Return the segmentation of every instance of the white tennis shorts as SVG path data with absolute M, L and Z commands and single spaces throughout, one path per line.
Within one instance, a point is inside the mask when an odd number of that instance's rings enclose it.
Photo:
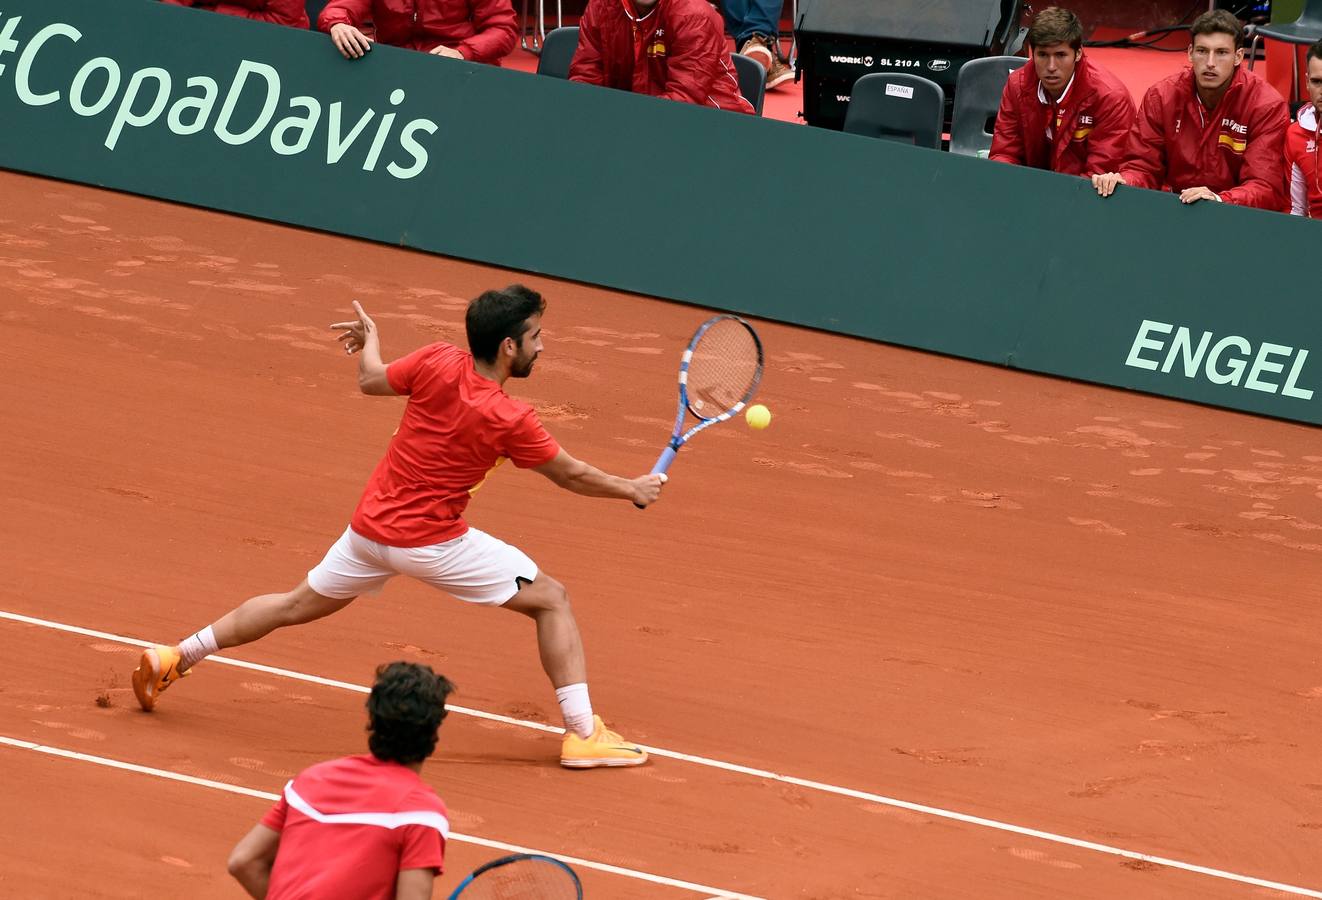
M 373 541 L 347 528 L 321 562 L 306 574 L 309 586 L 320 595 L 335 599 L 349 599 L 364 593 L 376 593 L 395 575 L 409 576 L 446 592 L 463 601 L 477 604 L 502 605 L 520 589 L 516 579 L 534 580 L 539 572 L 536 564 L 520 550 L 475 528 L 456 538 L 439 544 L 413 548 L 394 547 Z

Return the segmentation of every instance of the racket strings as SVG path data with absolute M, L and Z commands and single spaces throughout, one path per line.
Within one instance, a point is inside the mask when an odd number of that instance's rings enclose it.
M 749 398 L 758 381 L 761 368 L 761 353 L 756 337 L 746 325 L 737 319 L 721 319 L 709 327 L 695 346 L 688 368 L 687 389 L 691 412 L 701 418 L 713 418 L 732 409 Z

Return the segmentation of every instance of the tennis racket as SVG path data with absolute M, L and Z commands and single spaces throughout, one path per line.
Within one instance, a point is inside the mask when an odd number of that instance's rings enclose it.
M 699 326 L 681 357 L 678 380 L 679 398 L 677 414 L 671 437 L 651 471 L 655 474 L 667 472 L 681 447 L 700 431 L 739 413 L 754 396 L 762 376 L 764 360 L 760 338 L 749 323 L 734 315 L 723 314 L 712 317 Z M 685 431 L 686 417 L 691 414 L 698 422 Z
M 582 900 L 583 893 L 579 878 L 568 865 L 554 858 L 538 854 L 514 854 L 490 861 L 472 872 L 450 895 L 451 900 L 484 900 Z

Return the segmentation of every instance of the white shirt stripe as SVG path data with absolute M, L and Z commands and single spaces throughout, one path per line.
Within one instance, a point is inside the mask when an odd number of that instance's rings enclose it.
M 363 812 L 332 814 L 323 813 L 313 807 L 296 792 L 291 781 L 284 787 L 284 797 L 289 805 L 311 819 L 324 824 L 344 824 L 365 825 L 393 829 L 408 825 L 419 825 L 434 828 L 448 841 L 450 828 L 447 818 L 438 812 L 422 810 L 392 813 L 372 812 Z

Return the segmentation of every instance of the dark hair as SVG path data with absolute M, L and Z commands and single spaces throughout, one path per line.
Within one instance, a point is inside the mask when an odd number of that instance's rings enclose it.
M 366 704 L 369 716 L 369 750 L 379 760 L 409 764 L 423 761 L 434 753 L 440 725 L 446 715 L 445 702 L 455 685 L 425 665 L 400 661 L 380 666 Z
M 1306 62 L 1316 59 L 1322 60 L 1322 40 L 1319 41 L 1310 46 L 1306 56 Z
M 1027 35 L 1028 43 L 1035 48 L 1064 43 L 1076 51 L 1081 49 L 1083 37 L 1083 26 L 1076 14 L 1069 10 L 1057 7 L 1047 7 L 1035 16 Z
M 508 337 L 518 342 L 527 329 L 527 318 L 545 312 L 546 302 L 539 293 L 519 284 L 514 284 L 502 290 L 488 290 L 470 302 L 466 312 L 465 322 L 469 348 L 474 357 L 489 363 L 495 360 L 501 343 Z
M 1225 9 L 1216 9 L 1204 13 L 1197 18 L 1190 27 L 1191 35 L 1191 41 L 1195 36 L 1219 33 L 1228 34 L 1234 38 L 1234 45 L 1237 50 L 1244 46 L 1244 32 L 1243 27 L 1238 18 Z

